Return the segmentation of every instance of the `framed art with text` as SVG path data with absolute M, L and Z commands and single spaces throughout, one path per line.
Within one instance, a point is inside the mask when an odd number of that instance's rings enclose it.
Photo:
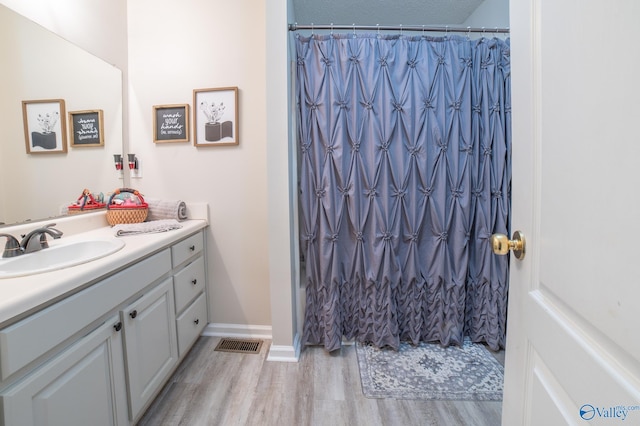
M 93 147 L 104 146 L 103 115 L 103 110 L 87 110 L 83 111 L 75 111 L 69 112 L 69 123 L 71 143 L 71 147 Z
M 172 105 L 161 105 L 153 106 L 153 143 L 178 142 L 188 142 L 190 137 L 189 128 L 189 104 L 174 104 Z

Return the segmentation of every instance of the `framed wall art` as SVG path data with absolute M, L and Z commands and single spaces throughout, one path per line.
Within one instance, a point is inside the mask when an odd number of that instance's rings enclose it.
M 63 99 L 49 99 L 47 100 L 36 100 L 22 101 L 23 119 L 25 138 L 26 150 L 28 154 L 61 153 L 67 153 L 66 131 L 66 119 L 65 103 Z
M 69 123 L 71 143 L 71 147 L 91 147 L 104 146 L 103 115 L 103 110 L 87 110 L 83 111 L 77 111 L 69 112 Z
M 190 137 L 189 128 L 189 104 L 175 104 L 173 105 L 161 105 L 153 106 L 153 143 L 178 142 L 188 142 Z
M 194 145 L 199 147 L 206 146 L 215 146 L 238 145 L 239 141 L 238 92 L 238 87 L 227 87 L 223 88 L 195 89 L 193 93 L 194 121 Z

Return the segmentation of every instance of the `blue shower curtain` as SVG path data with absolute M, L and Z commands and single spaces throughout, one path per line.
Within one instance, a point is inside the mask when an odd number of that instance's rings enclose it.
M 510 54 L 508 42 L 495 38 L 431 37 L 336 34 L 296 37 L 300 213 L 300 245 L 305 267 L 306 301 L 303 344 L 322 345 L 330 351 L 340 348 L 343 337 L 397 349 L 400 341 L 461 345 L 465 335 L 475 342 L 485 342 L 493 349 L 504 347 L 506 321 L 508 257 L 492 255 L 489 236 L 496 232 L 508 234 L 509 222 L 511 165 Z

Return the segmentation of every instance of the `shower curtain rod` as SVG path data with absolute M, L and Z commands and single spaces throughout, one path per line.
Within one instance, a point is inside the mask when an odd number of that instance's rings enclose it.
M 308 30 L 371 30 L 380 31 L 378 30 L 391 31 L 413 31 L 436 32 L 483 33 L 495 34 L 496 33 L 510 33 L 510 28 L 488 27 L 465 27 L 426 25 L 354 25 L 356 24 L 348 25 L 320 24 L 300 25 L 294 23 L 288 25 L 289 31 Z

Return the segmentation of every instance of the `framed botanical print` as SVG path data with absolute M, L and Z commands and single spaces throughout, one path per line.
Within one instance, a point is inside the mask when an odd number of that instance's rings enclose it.
M 66 119 L 65 102 L 61 99 L 50 99 L 46 100 L 34 100 L 22 101 L 23 119 L 26 149 L 27 154 L 63 153 L 67 153 L 66 132 Z

